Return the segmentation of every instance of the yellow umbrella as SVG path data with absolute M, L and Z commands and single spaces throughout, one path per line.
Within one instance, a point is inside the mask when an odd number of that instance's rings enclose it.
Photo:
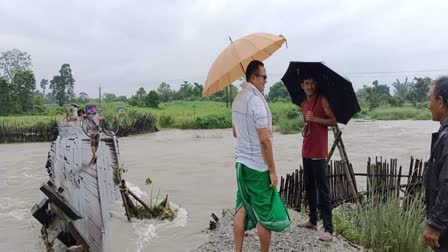
M 263 61 L 279 49 L 286 40 L 282 35 L 278 36 L 266 33 L 254 33 L 241 38 L 233 42 L 216 58 L 209 71 L 203 91 L 203 96 L 209 96 L 225 88 L 238 79 L 245 75 L 245 71 L 244 70 L 252 60 L 258 60 Z

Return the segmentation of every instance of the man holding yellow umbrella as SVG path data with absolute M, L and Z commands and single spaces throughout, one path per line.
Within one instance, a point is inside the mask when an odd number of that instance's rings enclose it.
M 237 95 L 232 106 L 232 114 L 233 134 L 237 139 L 236 162 L 236 175 L 238 188 L 236 198 L 236 205 L 234 221 L 234 235 L 236 251 L 242 251 L 244 235 L 245 231 L 257 227 L 260 238 L 261 251 L 269 251 L 271 231 L 280 232 L 290 226 L 290 218 L 276 188 L 278 181 L 272 149 L 272 115 L 263 93 L 267 78 L 265 66 L 261 61 L 265 59 L 278 49 L 286 41 L 284 37 L 263 33 L 256 33 L 244 37 L 234 42 L 221 53 L 215 61 L 210 69 L 204 89 L 203 95 L 210 95 L 221 90 L 245 74 L 246 81 L 243 85 L 243 90 Z

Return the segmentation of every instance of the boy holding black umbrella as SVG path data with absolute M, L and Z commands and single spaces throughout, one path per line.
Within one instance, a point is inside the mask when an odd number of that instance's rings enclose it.
M 332 208 L 329 195 L 329 188 L 325 165 L 328 152 L 328 126 L 333 126 L 337 124 L 336 120 L 328 101 L 324 96 L 320 96 L 317 91 L 316 85 L 318 85 L 314 76 L 309 75 L 304 77 L 301 86 L 305 93 L 306 97 L 301 104 L 302 111 L 306 125 L 302 133 L 303 139 L 302 154 L 303 160 L 305 188 L 310 211 L 309 216 L 309 221 L 300 225 L 302 227 L 317 230 L 317 207 L 320 210 L 323 221 L 325 232 L 318 238 L 323 241 L 331 241 L 333 232 L 332 217 Z

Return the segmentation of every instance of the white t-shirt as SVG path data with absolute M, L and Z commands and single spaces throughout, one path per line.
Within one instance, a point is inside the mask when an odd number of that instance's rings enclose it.
M 77 107 L 73 107 L 73 117 L 76 118 L 78 117 L 78 108 Z
M 232 106 L 232 123 L 235 128 L 237 137 L 236 162 L 239 162 L 257 171 L 267 171 L 268 169 L 267 165 L 264 159 L 257 131 L 260 128 L 268 128 L 272 130 L 272 117 L 271 112 L 264 97 L 259 90 L 255 88 L 252 84 L 247 82 L 243 84 L 243 90 L 236 96 Z

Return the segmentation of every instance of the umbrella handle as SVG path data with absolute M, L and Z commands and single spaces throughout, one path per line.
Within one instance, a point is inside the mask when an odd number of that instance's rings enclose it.
M 246 73 L 244 68 L 241 62 L 240 63 L 241 68 L 244 76 L 245 72 Z M 229 36 L 228 35 L 231 45 L 233 42 L 233 41 L 231 37 Z
M 305 125 L 302 132 L 302 137 L 308 137 L 310 134 L 310 130 L 308 122 L 306 120 Z

